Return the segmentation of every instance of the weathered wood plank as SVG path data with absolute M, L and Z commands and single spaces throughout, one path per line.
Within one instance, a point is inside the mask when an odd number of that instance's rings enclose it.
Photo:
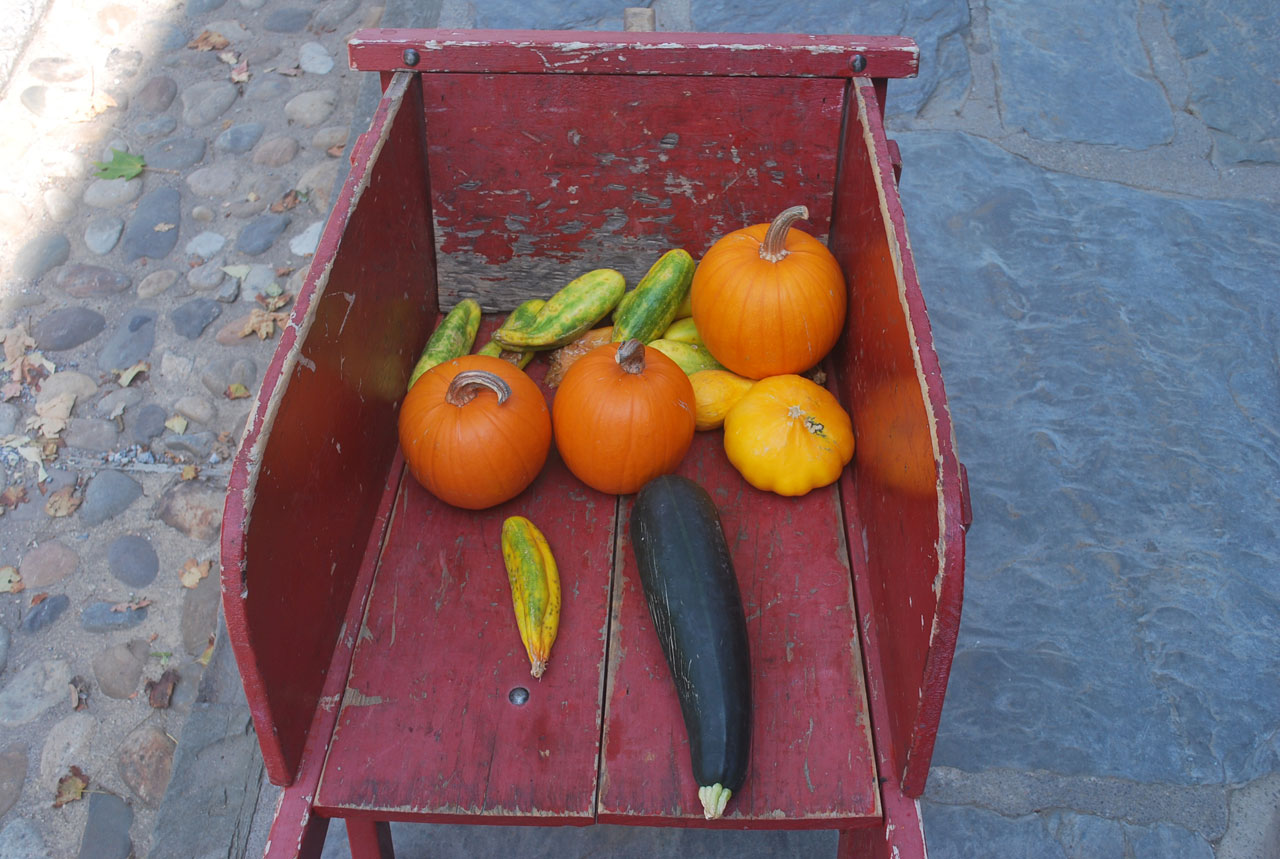
M 441 306 L 447 308 L 466 296 L 477 299 L 486 310 L 509 309 L 529 297 L 546 297 L 583 272 L 600 267 L 618 268 L 633 285 L 661 253 L 682 246 L 697 258 L 725 232 L 768 220 L 787 207 L 804 202 L 811 210 L 807 229 L 820 235 L 827 231 L 846 81 L 825 79 L 755 79 L 533 75 L 425 75 L 424 95 L 440 260 Z
M 409 371 L 434 322 L 436 301 L 429 196 L 424 158 L 424 132 L 417 78 L 403 74 L 392 84 L 376 111 L 370 131 L 354 149 L 353 168 L 335 204 L 294 309 L 266 372 L 241 446 L 233 463 L 222 526 L 222 589 L 228 629 L 271 782 L 287 785 L 294 777 L 366 545 L 376 524 L 375 513 L 396 448 L 396 415 Z
M 464 511 L 444 505 L 407 476 L 359 637 L 354 662 L 316 802 L 324 813 L 381 819 L 448 820 L 484 816 L 491 822 L 589 824 L 593 819 L 616 499 L 581 486 L 554 452 L 539 478 L 521 496 L 484 512 Z M 526 515 L 543 531 L 556 557 L 562 582 L 563 608 L 560 629 L 545 676 L 535 681 L 517 629 L 500 544 L 501 524 L 508 515 Z M 528 701 L 518 706 L 510 696 L 518 689 L 528 690 Z
M 857 442 L 853 468 L 844 479 L 847 503 L 856 500 L 848 540 L 867 559 L 865 589 L 859 591 L 859 609 L 865 621 L 881 628 L 879 662 L 868 669 L 882 677 L 888 701 L 889 730 L 882 738 L 893 764 L 884 770 L 899 779 L 906 796 L 920 796 L 925 784 L 958 631 L 962 598 L 964 539 L 960 475 L 951 420 L 923 297 L 917 279 L 894 175 L 892 151 L 886 138 L 873 83 L 859 78 L 851 88 L 844 148 L 829 245 L 853 284 L 847 328 L 833 360 L 835 389 L 852 411 Z
M 799 498 L 785 498 L 753 489 L 742 480 L 723 454 L 720 431 L 700 433 L 679 472 L 707 488 L 718 506 L 743 595 L 751 649 L 754 715 L 751 760 L 745 786 L 731 801 L 723 821 L 705 822 L 689 763 L 687 734 L 669 671 L 653 628 L 637 575 L 634 554 L 625 536 L 630 498 L 620 518 L 619 572 L 615 581 L 599 802 L 599 822 L 743 828 L 842 828 L 878 821 L 880 809 L 860 649 L 838 490 L 832 486 Z
M 660 75 L 783 77 L 799 76 L 848 78 L 857 73 L 878 77 L 911 77 L 918 72 L 919 52 L 913 40 L 898 36 L 607 32 L 372 29 L 355 32 L 349 46 L 350 66 L 363 71 L 392 71 L 605 75 Z M 855 71 L 852 60 L 860 54 L 867 65 Z M 415 63 L 406 63 L 405 50 L 417 51 Z

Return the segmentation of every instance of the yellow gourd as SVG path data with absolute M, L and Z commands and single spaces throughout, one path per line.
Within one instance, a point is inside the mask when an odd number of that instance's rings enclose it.
M 786 496 L 798 496 L 834 482 L 851 459 L 855 445 L 851 419 L 832 394 L 812 381 L 797 375 L 778 375 L 758 381 L 729 411 L 724 420 L 724 447 L 729 460 L 748 482 L 757 488 Z
M 697 430 L 712 430 L 722 426 L 726 415 L 729 411 L 756 382 L 737 375 L 725 370 L 702 370 L 692 374 L 689 378 L 694 390 L 695 402 L 695 426 Z

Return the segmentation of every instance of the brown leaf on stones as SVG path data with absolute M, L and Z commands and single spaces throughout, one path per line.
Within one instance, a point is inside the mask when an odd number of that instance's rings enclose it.
M 259 293 L 255 298 L 257 302 L 263 306 L 265 310 L 270 312 L 279 310 L 286 306 L 292 299 L 292 294 L 288 293 L 282 293 L 278 295 L 270 295 Z
M 213 635 L 210 635 L 208 639 L 208 643 L 206 648 L 201 655 L 196 661 L 203 666 L 207 667 L 211 659 L 214 648 L 215 639 Z
M 12 566 L 0 567 L 0 593 L 19 593 L 25 588 L 18 570 Z
M 20 504 L 28 501 L 26 486 L 12 485 L 0 493 L 0 505 L 8 509 L 15 509 Z
M 293 273 L 294 268 L 290 266 L 277 266 L 274 272 L 276 277 L 286 277 Z
M 301 202 L 301 198 L 297 189 L 291 189 L 279 200 L 270 206 L 270 211 L 274 213 L 279 213 L 293 209 Z
M 326 154 L 332 157 L 340 157 L 345 149 L 345 145 L 341 144 L 337 144 L 326 149 Z
M 261 341 L 272 337 L 277 325 L 283 326 L 288 320 L 289 316 L 285 313 L 273 312 L 255 308 L 251 314 L 240 334 L 241 338 L 255 333 Z
M 158 232 L 167 232 L 176 228 L 176 224 L 163 222 L 157 224 L 153 227 L 153 231 Z
M 37 401 L 35 408 L 36 415 L 27 420 L 26 427 L 49 439 L 57 437 L 67 426 L 76 397 L 74 393 L 67 391 L 50 398 Z
M 234 83 L 247 83 L 251 78 L 251 74 L 248 69 L 248 61 L 244 60 L 234 66 L 230 74 L 230 80 Z
M 132 601 L 119 603 L 111 606 L 110 611 L 120 613 L 131 610 L 138 610 L 146 607 L 152 605 L 152 600 L 145 598 Z
M 89 783 L 89 778 L 79 767 L 72 765 L 69 769 L 68 774 L 59 779 L 53 804 L 53 808 L 59 808 L 71 802 L 81 800 Z
M 22 395 L 23 386 L 20 381 L 11 381 L 0 387 L 0 401 L 8 401 Z
M 164 671 L 157 680 L 148 680 L 144 685 L 144 689 L 148 696 L 148 702 L 153 709 L 165 709 L 169 707 L 176 682 L 180 679 L 178 672 L 172 669 Z
M 224 51 L 218 54 L 218 59 L 222 62 L 228 65 L 234 66 L 238 64 L 240 60 L 240 56 L 234 51 Z
M 11 328 L 5 329 L 0 329 L 0 339 L 4 344 L 5 362 L 3 369 L 11 371 L 17 368 L 28 349 L 35 346 L 36 342 L 28 335 L 24 325 L 19 324 Z
M 180 473 L 180 479 L 184 481 L 189 481 L 198 477 L 200 472 L 198 467 L 191 464 L 187 464 L 182 469 Z
M 195 558 L 189 558 L 185 563 L 180 575 L 180 581 L 183 588 L 192 589 L 197 587 L 201 581 L 209 575 L 212 561 L 207 560 L 202 563 L 198 563 Z
M 89 686 L 87 681 L 82 676 L 74 676 L 69 684 L 70 699 L 73 711 L 78 711 L 87 709 L 88 704 Z
M 188 43 L 186 47 L 198 51 L 220 51 L 230 46 L 230 41 L 220 33 L 206 29 Z
M 34 608 L 46 600 L 49 596 L 48 592 L 41 592 L 32 596 L 31 599 L 30 608 Z
M 304 73 L 300 67 L 296 65 L 290 68 L 276 68 L 277 73 L 285 76 L 294 77 L 300 76 Z
M 74 486 L 65 486 L 51 493 L 45 504 L 45 511 L 50 517 L 59 518 L 68 516 L 77 510 L 83 501 L 82 496 L 76 494 Z
M 117 371 L 118 377 L 118 382 L 121 387 L 128 387 L 135 378 L 140 374 L 149 371 L 150 367 L 149 363 L 145 361 L 140 361 L 126 369 Z
M 225 396 L 229 399 L 234 400 L 250 397 L 250 391 L 243 383 L 236 382 L 229 384 L 225 392 Z

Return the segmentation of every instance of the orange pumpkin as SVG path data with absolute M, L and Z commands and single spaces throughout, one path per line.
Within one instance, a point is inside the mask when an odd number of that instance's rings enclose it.
M 513 498 L 532 482 L 545 463 L 551 444 L 551 422 L 545 400 L 538 386 L 523 371 L 506 361 L 486 355 L 469 355 L 442 363 L 423 374 L 409 391 L 401 407 L 398 426 L 401 449 L 412 474 L 430 492 L 450 505 L 467 509 L 483 509 Z
M 692 443 L 695 423 L 695 400 L 691 382 L 677 364 L 659 351 L 634 340 L 601 346 L 579 359 L 567 370 L 553 401 L 552 416 L 558 450 L 570 471 L 587 485 L 605 493 L 622 494 L 637 492 L 651 478 L 674 471 Z
M 754 380 L 774 375 L 801 373 L 818 363 L 834 346 L 843 327 L 847 306 L 845 282 L 838 263 L 827 248 L 816 239 L 791 225 L 797 220 L 809 217 L 805 206 L 787 208 L 770 224 L 758 224 L 726 234 L 705 253 L 695 272 L 691 288 L 693 320 L 709 351 L 727 369 Z

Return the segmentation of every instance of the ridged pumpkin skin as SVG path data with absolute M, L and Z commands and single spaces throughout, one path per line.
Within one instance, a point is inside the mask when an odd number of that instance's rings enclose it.
M 851 419 L 832 394 L 809 379 L 795 375 L 781 375 L 758 381 L 729 411 L 724 420 L 724 447 L 729 460 L 748 482 L 757 488 L 786 496 L 799 496 L 835 481 L 852 457 L 855 445 Z
M 469 355 L 440 364 L 424 373 L 409 391 L 401 407 L 398 426 L 401 449 L 412 474 L 431 493 L 447 503 L 465 509 L 484 509 L 513 498 L 531 483 L 543 467 L 550 448 L 552 427 L 545 400 L 537 384 L 515 365 L 493 356 Z M 483 388 L 464 405 L 453 405 L 445 397 L 456 375 L 469 370 L 487 371 L 501 378 L 510 387 L 510 395 L 501 405 L 495 392 Z
M 776 262 L 760 257 L 771 224 L 758 224 L 726 234 L 705 253 L 695 272 L 691 287 L 692 313 L 697 329 L 712 355 L 730 371 L 756 380 L 775 375 L 799 373 L 816 365 L 833 347 L 842 331 L 847 307 L 845 282 L 837 261 L 821 242 L 796 227 L 787 229 L 781 242 L 783 254 Z
M 603 345 L 577 360 L 567 371 L 554 397 L 552 416 L 557 447 L 569 470 L 588 486 L 610 494 L 632 494 L 653 478 L 676 470 L 692 443 L 695 423 L 695 398 L 689 379 L 676 363 L 654 348 L 633 341 Z M 619 350 L 631 343 L 643 351 L 642 370 L 632 374 L 616 359 Z

